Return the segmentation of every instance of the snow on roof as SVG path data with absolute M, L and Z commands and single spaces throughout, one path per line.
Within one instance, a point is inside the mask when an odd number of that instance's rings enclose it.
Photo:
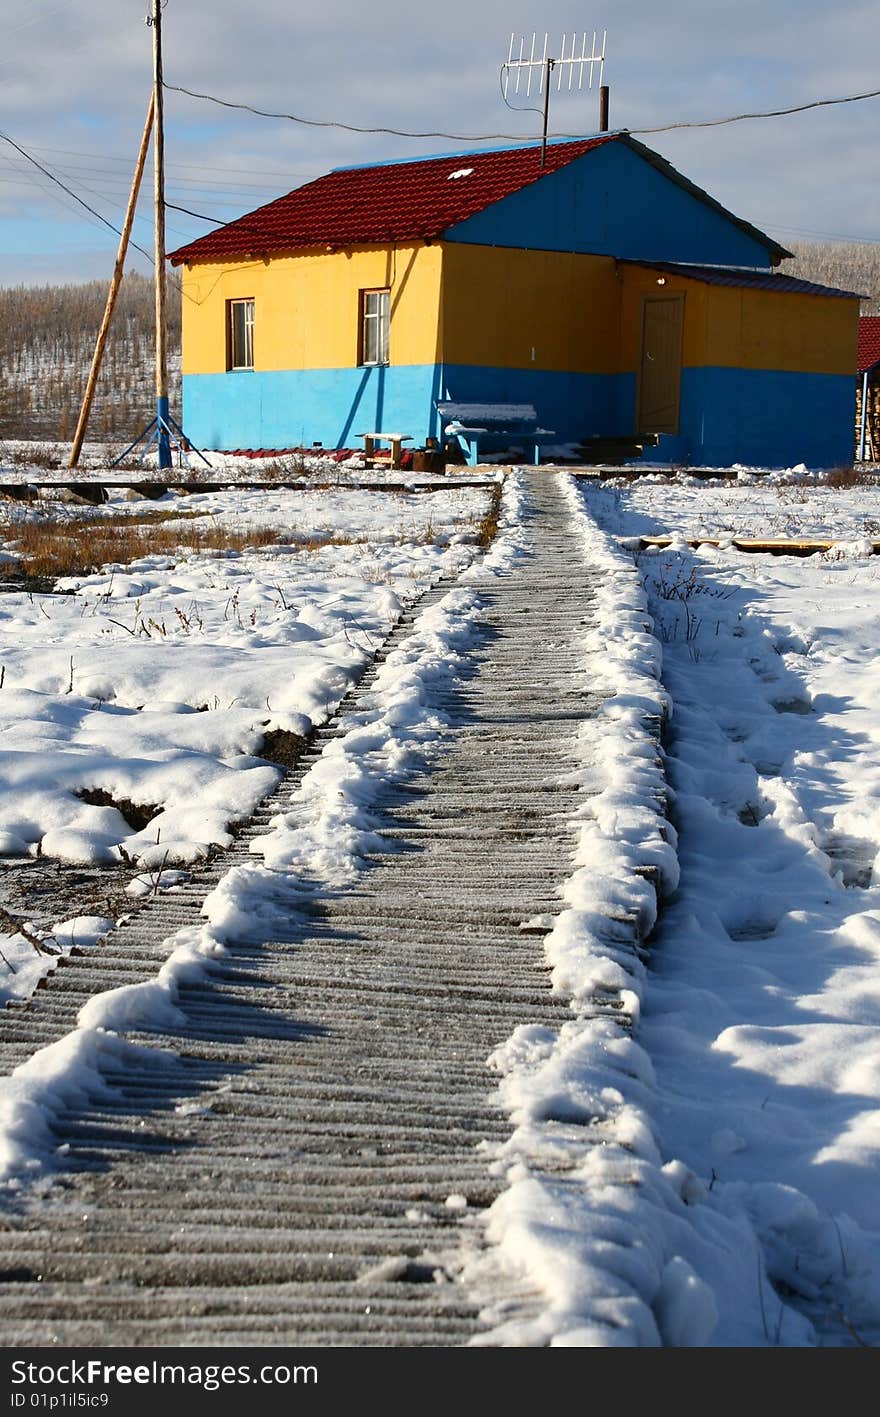
M 442 416 L 457 419 L 480 419 L 498 421 L 513 421 L 532 420 L 537 417 L 536 408 L 531 404 L 450 402 L 446 401 L 437 401 L 437 410 Z

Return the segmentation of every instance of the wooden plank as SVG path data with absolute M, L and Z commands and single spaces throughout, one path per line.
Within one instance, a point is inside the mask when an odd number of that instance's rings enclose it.
M 830 551 L 838 542 L 828 539 L 798 538 L 794 539 L 734 537 L 723 541 L 718 537 L 684 538 L 689 548 L 694 549 L 704 546 L 727 546 L 739 551 L 752 553 L 779 554 L 805 556 Z M 672 545 L 672 537 L 650 537 L 644 536 L 639 538 L 639 550 L 651 548 L 665 549 Z M 880 541 L 874 539 L 871 543 L 874 555 L 880 553 Z

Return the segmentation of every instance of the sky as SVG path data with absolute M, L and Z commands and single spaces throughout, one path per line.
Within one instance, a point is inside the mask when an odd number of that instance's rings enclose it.
M 568 0 L 541 8 L 522 0 L 486 0 L 478 7 L 450 0 L 439 10 L 403 10 L 391 0 L 327 0 L 314 12 L 276 0 L 169 0 L 163 13 L 166 82 L 235 102 L 323 121 L 424 132 L 530 138 L 541 132 L 538 112 L 511 112 L 503 102 L 499 74 L 512 34 L 547 27 L 552 55 L 564 35 L 606 29 L 611 126 L 640 129 L 777 108 L 876 89 L 880 54 L 880 14 L 875 0 L 841 0 L 833 8 L 813 0 L 781 0 L 776 6 L 745 0 L 737 5 L 679 0 L 621 0 L 589 10 Z M 146 0 L 9 0 L 0 65 L 0 130 L 111 222 L 120 225 L 149 95 L 152 67 Z M 645 135 L 643 139 L 739 215 L 783 241 L 810 239 L 880 240 L 877 128 L 880 98 L 785 117 Z M 259 117 L 170 91 L 166 96 L 168 199 L 204 216 L 227 221 L 336 166 L 472 148 L 481 144 L 358 133 Z M 110 275 L 118 238 L 10 145 L 0 139 L 0 285 L 84 280 Z M 553 97 L 550 132 L 591 133 L 598 125 L 598 78 L 593 90 Z M 212 229 L 210 222 L 169 211 L 168 244 L 170 249 Z M 133 240 L 151 250 L 151 183 L 146 180 Z M 148 271 L 148 259 L 134 251 L 132 265 Z

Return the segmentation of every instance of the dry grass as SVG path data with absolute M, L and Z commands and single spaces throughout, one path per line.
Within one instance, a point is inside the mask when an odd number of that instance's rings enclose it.
M 842 466 L 829 470 L 824 479 L 824 484 L 835 489 L 842 489 L 877 485 L 877 475 L 852 466 Z
M 366 535 L 326 532 L 304 537 L 288 526 L 242 527 L 220 523 L 205 511 L 158 510 L 108 514 L 51 503 L 35 516 L 22 517 L 13 501 L 3 508 L 3 495 L 0 487 L 0 543 L 21 559 L 2 568 L 5 580 L 43 581 L 95 573 L 105 566 L 125 566 L 148 555 L 162 555 L 180 559 L 192 555 L 255 550 L 271 546 L 283 546 L 304 554 L 328 547 L 366 544 L 371 538 Z M 488 510 L 469 519 L 473 542 L 482 547 L 489 546 L 497 534 L 502 490 L 501 482 L 491 485 Z M 438 538 L 431 516 L 424 527 L 405 528 L 392 538 L 398 544 L 431 544 Z M 389 495 L 395 499 L 404 495 L 404 489 L 394 489 Z
M 106 565 L 127 565 L 143 556 L 159 554 L 181 557 L 199 553 L 233 551 L 290 543 L 290 529 L 268 527 L 239 529 L 221 525 L 200 513 L 155 512 L 143 517 L 112 515 L 101 517 L 64 516 L 60 519 L 17 521 L 0 517 L 0 534 L 8 547 L 21 557 L 16 568 L 4 568 L 6 577 L 51 578 L 94 573 Z M 332 537 L 296 545 L 304 550 L 326 545 Z
M 16 467 L 37 467 L 46 470 L 61 468 L 62 462 L 61 454 L 55 446 L 41 443 L 32 443 L 25 446 L 11 449 L 4 456 L 4 460 Z
M 478 545 L 484 548 L 488 547 L 495 538 L 498 532 L 503 483 L 499 481 L 492 485 L 490 493 L 490 507 L 478 524 L 476 539 Z
M 309 470 L 304 455 L 299 453 L 285 455 L 272 459 L 262 460 L 257 469 L 260 480 L 270 483 L 300 482 L 309 476 Z

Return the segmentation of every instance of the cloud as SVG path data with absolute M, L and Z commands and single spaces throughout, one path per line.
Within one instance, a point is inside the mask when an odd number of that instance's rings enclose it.
M 512 30 L 534 26 L 535 0 L 485 0 L 481 6 L 450 0 L 438 11 L 401 10 L 396 0 L 327 0 L 310 14 L 281 0 L 170 1 L 163 13 L 167 81 L 256 106 L 366 126 L 531 137 L 539 130 L 539 115 L 508 110 L 501 99 L 499 73 Z M 813 0 L 740 0 L 735 7 L 694 0 L 622 0 L 589 20 L 607 28 L 612 125 L 636 128 L 778 106 L 875 87 L 880 39 L 862 0 L 844 0 L 832 9 Z M 121 217 L 148 96 L 151 76 L 151 34 L 143 19 L 149 0 L 34 0 L 19 24 L 7 27 L 0 69 L 0 126 L 114 221 Z M 875 238 L 880 234 L 880 185 L 877 181 L 877 100 L 762 122 L 649 136 L 645 140 L 737 213 L 772 231 L 781 226 Z M 170 93 L 166 97 L 170 199 L 217 219 L 229 219 L 336 165 L 457 149 L 448 138 L 413 140 L 269 121 Z M 72 279 L 93 275 L 95 251 L 112 261 L 116 238 L 93 227 L 85 242 L 71 242 L 72 225 L 86 216 L 0 142 L 0 248 L 7 256 L 0 279 L 9 282 L 11 250 L 38 252 Z M 596 92 L 553 97 L 550 128 L 567 133 L 595 130 L 598 108 Z M 583 6 L 566 0 L 545 16 L 553 47 L 583 26 Z M 207 231 L 209 224 L 174 212 L 170 245 Z M 149 242 L 147 221 L 138 239 Z

